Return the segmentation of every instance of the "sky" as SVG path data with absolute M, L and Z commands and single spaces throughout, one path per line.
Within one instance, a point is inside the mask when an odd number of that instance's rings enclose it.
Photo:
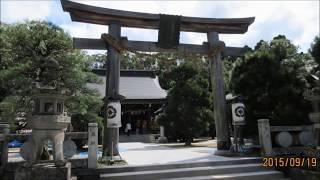
M 319 35 L 319 0 L 313 1 L 214 1 L 149 1 L 116 1 L 102 0 L 98 1 L 88 0 L 71 0 L 73 1 L 85 4 L 115 9 L 160 14 L 165 14 L 212 18 L 230 18 L 255 17 L 255 22 L 249 28 L 245 34 L 221 34 L 219 39 L 224 41 L 227 46 L 240 47 L 247 45 L 253 47 L 262 39 L 269 42 L 274 37 L 280 34 L 284 35 L 299 47 L 299 51 L 307 52 L 315 36 Z M 69 13 L 63 11 L 59 0 L 1 0 L 1 22 L 8 23 L 22 22 L 25 20 L 45 20 L 50 21 L 61 27 L 73 37 L 100 38 L 101 34 L 109 32 L 107 26 L 82 23 L 76 22 L 72 22 Z M 151 30 L 132 28 L 122 28 L 121 36 L 126 36 L 130 40 L 157 41 L 157 30 Z M 207 40 L 206 34 L 202 33 L 194 33 L 180 32 L 180 43 L 199 44 Z M 102 51 L 89 51 L 90 54 L 104 52 Z

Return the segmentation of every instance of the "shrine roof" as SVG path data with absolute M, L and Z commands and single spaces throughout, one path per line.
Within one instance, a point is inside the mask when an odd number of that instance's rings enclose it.
M 139 70 L 120 70 L 119 90 L 120 95 L 127 97 L 121 103 L 128 104 L 135 104 L 156 103 L 163 103 L 166 99 L 167 91 L 161 88 L 159 82 L 158 78 L 153 71 Z M 94 69 L 93 72 L 99 76 L 102 80 L 103 84 L 89 83 L 88 82 L 87 86 L 92 89 L 96 89 L 99 93 L 102 98 L 105 96 L 106 82 L 106 69 Z
M 73 21 L 104 25 L 108 25 L 110 22 L 115 21 L 119 22 L 121 26 L 126 27 L 144 28 L 151 29 L 158 29 L 160 17 L 160 14 L 156 14 L 136 12 L 120 10 L 99 7 L 87 5 L 66 0 L 60 0 L 64 11 L 69 12 L 72 20 Z M 255 17 L 237 18 L 207 18 L 193 17 L 181 16 L 181 23 L 180 30 L 190 32 L 200 32 L 205 33 L 213 31 L 224 34 L 240 34 L 244 33 L 248 30 L 248 26 L 254 22 Z

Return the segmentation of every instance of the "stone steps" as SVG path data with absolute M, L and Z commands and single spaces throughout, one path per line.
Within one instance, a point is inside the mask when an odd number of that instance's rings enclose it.
M 204 162 L 184 163 L 170 164 L 158 165 L 140 166 L 136 166 L 116 167 L 100 169 L 100 179 L 104 180 L 111 179 L 118 180 L 116 179 L 127 180 L 138 180 L 142 179 L 146 180 L 150 179 L 174 179 L 178 180 L 199 179 L 234 179 L 238 180 L 251 179 L 260 179 L 264 180 L 275 179 L 283 179 L 284 177 L 282 173 L 274 170 L 270 168 L 265 168 L 261 166 L 261 160 L 258 158 L 253 158 L 249 159 L 230 160 L 224 161 L 210 161 Z
M 253 180 L 257 179 L 262 180 L 290 180 L 286 178 L 284 178 L 282 173 L 278 171 L 257 171 L 259 172 L 255 172 L 237 173 L 228 174 L 218 175 L 200 176 L 192 177 L 172 178 L 168 178 L 165 180 L 208 180 L 212 179 L 231 180 Z
M 169 169 L 186 168 L 199 167 L 212 166 L 231 165 L 240 164 L 257 163 L 261 163 L 261 159 L 259 158 L 245 158 L 239 159 L 241 158 L 237 159 L 227 160 L 205 161 L 198 162 L 178 163 L 161 164 L 143 165 L 139 165 L 119 166 L 114 166 L 106 168 L 100 169 L 99 170 L 100 174 L 107 173 L 117 173 L 126 172 L 143 171 L 158 170 Z

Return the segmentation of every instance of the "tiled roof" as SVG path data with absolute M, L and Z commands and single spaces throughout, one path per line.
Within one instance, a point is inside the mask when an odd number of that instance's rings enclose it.
M 144 101 L 153 100 L 165 100 L 167 95 L 167 91 L 161 88 L 159 82 L 158 77 L 154 75 L 153 71 L 132 71 L 124 70 L 126 71 L 121 71 L 119 87 L 120 95 L 125 96 L 125 100 L 123 101 L 138 100 L 146 100 Z M 106 81 L 106 77 L 101 74 L 103 73 L 97 73 L 95 70 L 94 72 L 99 75 L 103 82 L 103 84 L 88 83 L 88 87 L 95 89 L 100 93 L 101 97 L 105 96 Z

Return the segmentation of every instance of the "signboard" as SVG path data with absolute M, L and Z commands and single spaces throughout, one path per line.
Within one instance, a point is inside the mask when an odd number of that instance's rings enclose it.
M 243 103 L 236 103 L 232 104 L 232 113 L 233 121 L 233 125 L 245 125 L 245 107 Z
M 109 102 L 107 108 L 106 112 L 107 118 L 107 126 L 110 127 L 116 128 L 121 127 L 121 106 L 120 101 L 115 101 L 113 102 Z

